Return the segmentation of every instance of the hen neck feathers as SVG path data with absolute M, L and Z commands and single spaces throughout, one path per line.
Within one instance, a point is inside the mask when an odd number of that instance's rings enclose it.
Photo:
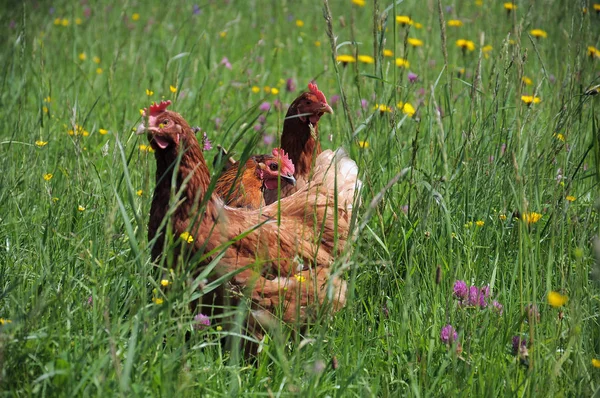
M 318 124 L 314 126 L 314 135 L 311 131 L 308 121 L 303 121 L 298 117 L 293 117 L 298 114 L 296 107 L 290 107 L 286 116 L 284 123 L 281 141 L 281 148 L 287 152 L 289 157 L 294 164 L 295 170 L 294 177 L 298 179 L 300 177 L 306 177 L 310 172 L 312 165 L 314 156 L 318 156 L 321 152 L 321 148 L 318 136 Z

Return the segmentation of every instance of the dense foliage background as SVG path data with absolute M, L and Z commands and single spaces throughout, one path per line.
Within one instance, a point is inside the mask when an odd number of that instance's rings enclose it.
M 324 2 L 305 0 L 174 2 L 56 1 L 19 2 L 0 9 L 2 23 L 0 136 L 0 389 L 3 395 L 221 395 L 230 394 L 332 396 L 466 395 L 471 396 L 589 396 L 598 392 L 600 368 L 599 269 L 594 258 L 598 228 L 599 136 L 597 98 L 583 93 L 599 81 L 600 5 L 585 1 L 407 1 L 351 0 Z M 359 165 L 364 185 L 353 253 L 340 261 L 352 288 L 349 304 L 332 319 L 326 317 L 301 335 L 284 330 L 268 339 L 257 363 L 246 363 L 239 353 L 226 351 L 219 342 L 224 332 L 214 319 L 210 327 L 194 328 L 186 273 L 161 269 L 150 262 L 146 228 L 156 166 L 145 139 L 131 132 L 140 120 L 140 109 L 161 98 L 172 99 L 176 110 L 213 141 L 241 154 L 246 146 L 259 153 L 277 145 L 286 106 L 314 79 L 336 111 L 320 119 L 321 140 L 325 148 L 345 147 Z M 464 297 L 456 280 L 475 286 L 476 301 Z M 171 288 L 161 290 L 160 280 L 167 271 Z M 210 164 L 215 149 L 205 152 Z

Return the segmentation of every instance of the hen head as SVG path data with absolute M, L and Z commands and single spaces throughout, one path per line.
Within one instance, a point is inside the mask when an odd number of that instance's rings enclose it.
M 176 148 L 179 144 L 180 140 L 190 133 L 191 129 L 185 120 L 177 113 L 166 109 L 171 104 L 170 100 L 166 101 L 162 101 L 158 104 L 154 103 L 150 106 L 150 110 L 144 109 L 143 116 L 148 117 L 147 122 L 147 127 L 144 121 L 139 125 L 136 133 L 139 134 L 147 133 L 148 139 L 152 147 L 155 151 L 164 150 L 168 148 Z
M 302 94 L 293 102 L 290 108 L 295 110 L 293 117 L 294 116 L 299 115 L 297 117 L 303 122 L 311 122 L 315 127 L 322 115 L 326 113 L 333 114 L 333 111 L 331 107 L 327 102 L 325 95 L 320 91 L 315 83 L 310 83 L 308 86 L 309 91 Z
M 282 149 L 274 148 L 271 155 L 267 155 L 257 163 L 256 173 L 258 178 L 263 181 L 263 185 L 268 189 L 277 189 L 279 176 L 288 183 L 295 185 L 296 181 L 294 177 L 295 169 L 293 162 L 289 158 L 287 154 Z

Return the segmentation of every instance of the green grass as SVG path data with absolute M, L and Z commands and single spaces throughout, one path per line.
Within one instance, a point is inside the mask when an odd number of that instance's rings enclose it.
M 500 1 L 442 3 L 443 19 L 462 19 L 463 27 L 447 27 L 442 36 L 437 3 L 368 1 L 364 9 L 347 1 L 331 1 L 332 26 L 339 54 L 372 55 L 376 63 L 334 64 L 321 1 L 202 2 L 198 16 L 190 4 L 167 5 L 158 1 L 90 4 L 61 1 L 3 7 L 0 89 L 0 204 L 0 390 L 3 395 L 152 395 L 221 396 L 227 394 L 271 396 L 590 396 L 599 392 L 600 371 L 591 364 L 600 354 L 598 239 L 598 187 L 600 164 L 598 99 L 581 94 L 597 81 L 600 58 L 590 59 L 587 46 L 600 47 L 599 16 L 588 2 L 519 2 L 517 11 L 507 15 Z M 347 307 L 329 320 L 326 316 L 302 335 L 274 332 L 256 364 L 249 364 L 219 344 L 218 319 L 206 330 L 192 332 L 192 315 L 188 303 L 195 298 L 182 264 L 173 265 L 171 288 L 161 297 L 159 280 L 169 270 L 150 263 L 146 232 L 155 168 L 153 155 L 138 149 L 146 141 L 131 132 L 140 119 L 139 109 L 162 97 L 175 100 L 173 108 L 206 132 L 214 144 L 235 145 L 238 154 L 256 141 L 255 153 L 271 148 L 253 128 L 262 101 L 290 103 L 312 78 L 329 98 L 344 93 L 348 108 L 338 101 L 335 115 L 322 118 L 319 131 L 325 148 L 345 147 L 359 165 L 364 186 L 357 222 L 359 233 L 351 255 L 342 262 L 352 291 Z M 505 306 L 501 317 L 491 309 L 461 308 L 452 294 L 456 279 L 491 288 L 492 297 Z M 512 353 L 511 340 L 517 334 L 528 339 L 529 365 L 524 367 Z M 457 328 L 462 354 L 440 342 L 440 330 L 448 323 Z M 278 137 L 285 111 L 268 113 L 264 134 Z M 570 299 L 560 310 L 547 304 L 547 293 L 558 290 Z M 410 61 L 410 68 L 399 68 L 380 52 L 385 48 Z M 409 15 L 423 27 L 406 28 L 394 22 L 394 15 Z M 539 222 L 528 225 L 512 214 L 542 213 Z M 454 44 L 458 38 L 472 40 L 477 49 L 464 53 Z M 395 107 L 400 101 L 411 103 L 418 112 L 411 118 Z M 548 38 L 534 39 L 527 33 L 536 27 L 547 31 Z M 526 106 L 520 96 L 536 94 L 542 103 Z M 527 314 L 530 303 L 539 307 L 539 321 Z M 284 81 L 294 78 L 299 90 L 287 92 Z M 90 135 L 68 135 L 76 123 Z M 420 38 L 425 45 L 413 49 L 405 39 Z M 374 111 L 375 104 L 388 104 L 393 113 Z M 408 82 L 407 71 L 418 74 L 417 83 Z M 220 63 L 224 56 L 232 63 L 231 71 Z M 279 94 L 266 93 L 265 86 L 278 88 Z M 157 306 L 151 299 L 159 295 L 165 302 Z M 533 85 L 522 84 L 523 75 L 531 78 Z M 482 43 L 494 48 L 483 55 Z M 387 184 L 403 170 L 396 184 Z

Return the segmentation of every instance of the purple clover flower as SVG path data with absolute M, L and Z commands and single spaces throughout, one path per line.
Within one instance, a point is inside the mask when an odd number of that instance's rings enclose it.
M 495 300 L 494 300 L 492 304 L 493 307 L 496 312 L 501 316 L 503 313 L 503 305 L 499 302 Z
M 286 82 L 286 89 L 288 92 L 292 92 L 296 90 L 296 85 L 295 81 L 291 78 L 288 78 Z
M 194 318 L 193 328 L 196 330 L 201 330 L 211 325 L 211 322 L 209 317 L 203 314 L 199 313 Z
M 332 107 L 337 105 L 340 100 L 340 96 L 336 94 L 331 97 L 329 103 Z
M 272 135 L 264 135 L 263 138 L 263 142 L 266 146 L 270 146 L 273 144 L 274 140 L 274 136 Z
M 222 65 L 226 68 L 230 70 L 232 69 L 232 66 L 227 57 L 223 57 L 221 61 L 220 60 L 220 65 Z
M 259 106 L 259 110 L 262 112 L 266 112 L 270 110 L 271 106 L 271 104 L 270 103 L 265 101 Z
M 203 140 L 202 138 L 203 146 L 203 151 L 207 151 L 212 149 L 212 145 L 210 141 L 206 132 L 203 132 Z
M 194 15 L 198 15 L 202 12 L 200 8 L 197 4 L 194 4 L 193 7 L 193 13 Z
M 465 282 L 461 280 L 457 280 L 454 285 L 453 290 L 453 292 L 454 296 L 461 300 L 463 300 L 467 298 L 469 294 L 466 283 Z
M 361 105 L 362 109 L 367 109 L 368 105 L 368 101 L 365 99 L 361 99 Z
M 521 348 L 526 348 L 527 344 L 526 338 L 518 336 L 514 336 L 512 339 L 512 349 L 513 355 L 518 355 L 518 353 L 523 349 Z
M 442 328 L 440 335 L 440 337 L 443 343 L 447 344 L 451 344 L 458 339 L 458 335 L 455 329 L 449 324 Z
M 418 75 L 414 73 L 409 71 L 407 77 L 410 83 L 415 83 L 418 79 Z

